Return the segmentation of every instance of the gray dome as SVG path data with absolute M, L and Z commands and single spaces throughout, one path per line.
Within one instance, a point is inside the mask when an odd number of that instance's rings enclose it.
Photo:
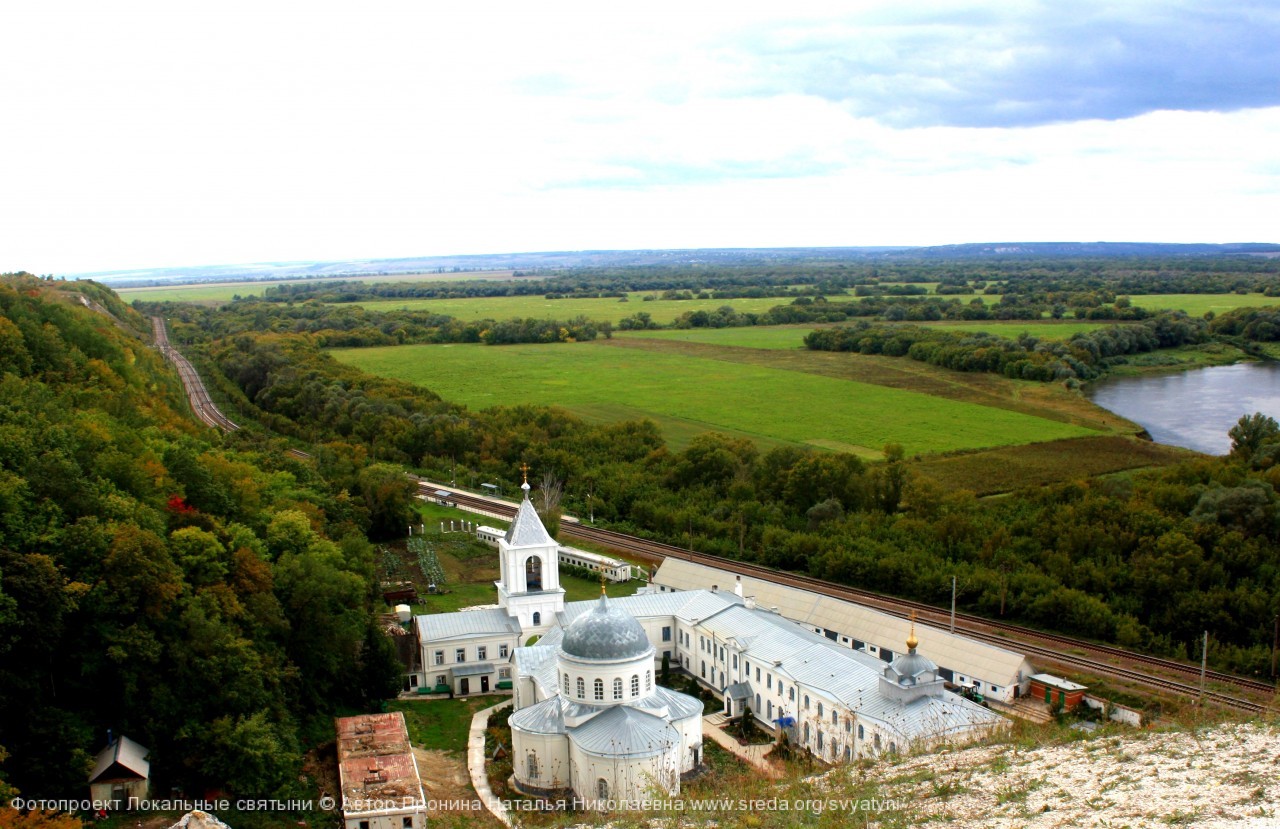
M 915 648 L 911 648 L 908 653 L 897 657 L 891 662 L 891 667 L 900 677 L 913 679 L 919 677 L 922 673 L 929 672 L 937 673 L 937 666 L 932 661 L 916 652 Z
M 593 660 L 620 660 L 641 656 L 652 648 L 642 625 L 633 617 L 621 609 L 610 606 L 606 597 L 602 595 L 600 599 L 590 611 L 579 616 L 565 631 L 562 639 L 561 648 L 566 655 Z

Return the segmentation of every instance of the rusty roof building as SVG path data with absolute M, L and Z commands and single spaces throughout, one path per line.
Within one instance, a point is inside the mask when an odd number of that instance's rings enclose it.
M 345 829 L 423 829 L 426 824 L 426 802 L 417 765 L 409 742 L 405 720 L 401 712 L 354 716 L 336 719 L 338 764 Z

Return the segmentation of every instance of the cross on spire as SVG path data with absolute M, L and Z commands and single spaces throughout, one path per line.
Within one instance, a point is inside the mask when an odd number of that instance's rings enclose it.
M 916 619 L 916 611 L 912 610 L 910 613 L 910 618 L 911 626 L 909 636 L 906 643 L 910 652 L 915 652 L 914 651 L 918 645 L 918 640 L 914 632 L 914 623 Z
M 520 468 L 523 476 L 523 483 L 526 484 L 528 483 L 527 472 L 528 474 L 529 467 L 526 463 L 522 463 Z

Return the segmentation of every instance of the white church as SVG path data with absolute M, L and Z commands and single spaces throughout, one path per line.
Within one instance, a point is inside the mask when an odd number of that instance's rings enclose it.
M 829 763 L 928 746 L 970 742 L 1009 725 L 1000 715 L 946 690 L 935 664 L 918 652 L 914 630 L 907 642 L 908 651 L 889 662 L 843 646 L 741 596 L 741 591 L 687 590 L 565 603 L 558 576 L 558 545 L 546 530 L 530 501 L 527 481 L 522 502 L 505 536 L 499 540 L 498 607 L 416 617 L 422 668 L 416 682 L 462 695 L 511 688 L 515 698 L 511 718 L 514 785 L 529 794 L 571 794 L 586 801 L 642 799 L 655 793 L 678 794 L 681 779 L 698 771 L 702 757 L 703 703 L 655 683 L 655 671 L 664 656 L 722 699 L 723 710 L 733 718 L 749 711 L 765 728 L 783 730 L 792 741 Z

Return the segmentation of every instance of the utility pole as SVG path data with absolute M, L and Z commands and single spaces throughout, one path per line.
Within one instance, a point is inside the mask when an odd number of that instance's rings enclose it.
M 1207 653 L 1208 633 L 1207 629 L 1204 634 L 1202 649 L 1202 660 L 1200 678 L 1200 694 L 1202 701 L 1205 693 L 1205 685 L 1207 662 Z
M 950 618 L 950 633 L 955 633 L 956 596 L 957 578 L 953 574 L 952 585 L 951 607 Z

